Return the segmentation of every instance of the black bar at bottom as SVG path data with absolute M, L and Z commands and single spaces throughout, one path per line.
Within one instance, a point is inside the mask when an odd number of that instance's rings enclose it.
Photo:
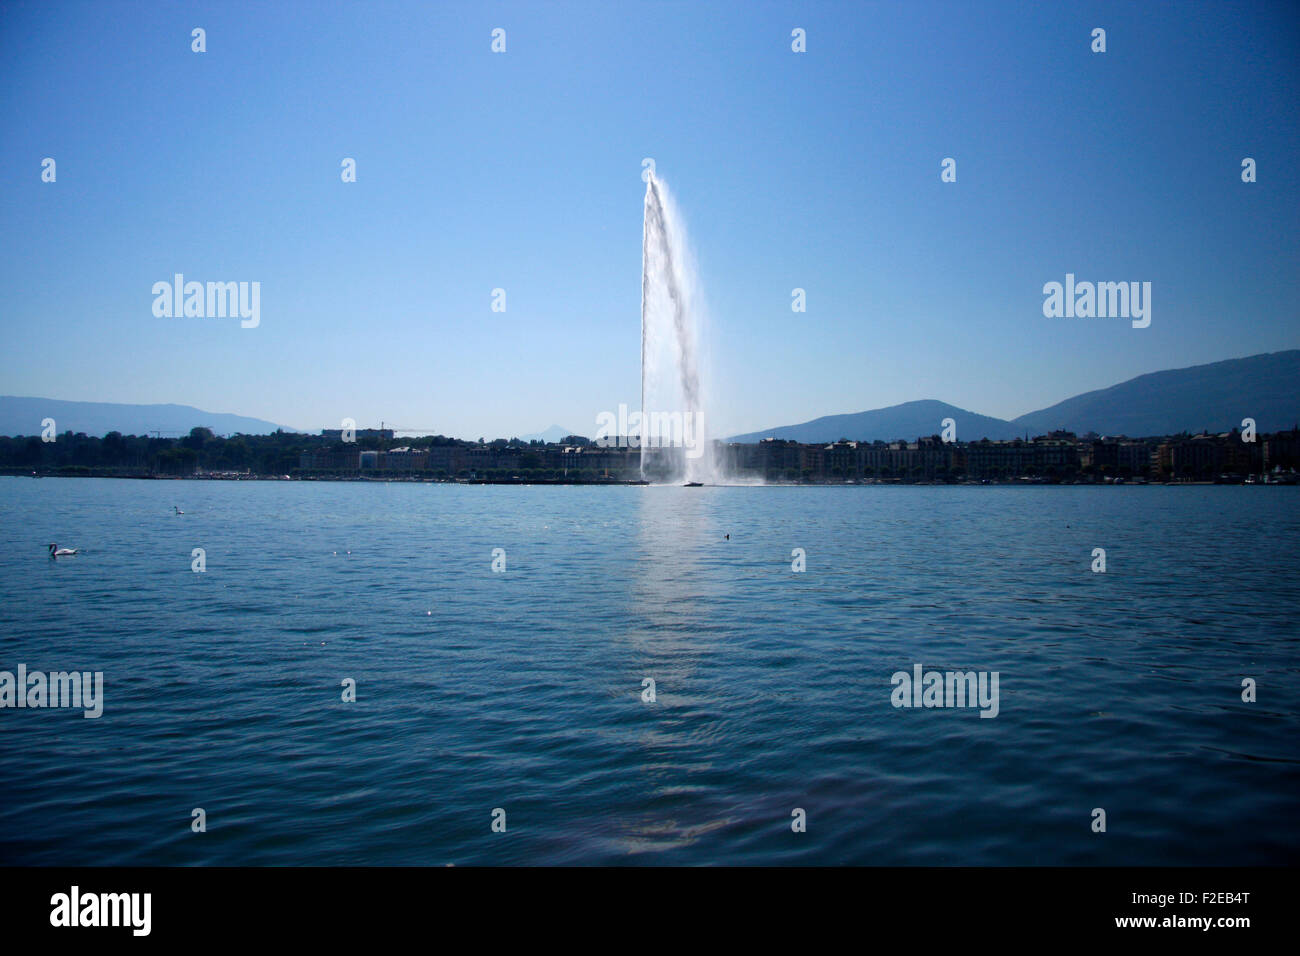
M 515 868 L 122 868 L 48 869 L 0 868 L 0 925 L 8 942 L 20 938 L 184 942 L 214 943 L 271 940 L 339 942 L 374 940 L 396 934 L 446 933 L 464 929 L 495 942 L 512 933 L 562 932 L 567 942 L 590 935 L 614 943 L 620 928 L 646 944 L 681 943 L 686 920 L 731 938 L 803 931 L 814 937 L 845 929 L 855 938 L 948 941 L 1096 938 L 1186 941 L 1193 936 L 1229 945 L 1285 930 L 1294 874 L 1288 869 L 1187 868 L 1115 869 L 1001 868 L 779 868 Z M 115 920 L 119 926 L 71 925 Z

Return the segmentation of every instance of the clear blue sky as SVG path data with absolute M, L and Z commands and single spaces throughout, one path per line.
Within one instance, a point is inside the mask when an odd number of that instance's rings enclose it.
M 176 402 L 317 430 L 348 417 L 477 438 L 536 432 L 553 423 L 592 434 L 597 413 L 638 399 L 642 157 L 653 157 L 684 213 L 709 305 L 717 435 L 930 397 L 1007 418 L 1150 371 L 1300 346 L 1300 14 L 1295 4 L 622 3 L 31 3 L 0 8 L 0 282 L 0 393 L 91 401 Z M 1044 319 L 1042 286 L 1070 272 L 1080 279 L 1152 282 L 1152 326 L 1138 331 L 1121 319 Z M 261 327 L 241 330 L 236 319 L 155 318 L 151 286 L 179 271 L 189 279 L 261 282 Z M 1259 182 L 1241 183 L 1240 161 L 1256 158 Z M 942 158 L 957 159 L 957 183 L 940 183 Z M 791 288 L 807 289 L 807 313 L 791 313 Z M 1092 28 L 1107 29 L 1107 53 L 1090 52 Z M 342 158 L 356 158 L 358 182 L 340 182 Z M 41 183 L 41 159 L 56 158 L 57 183 Z M 206 29 L 207 53 L 191 53 L 191 28 Z M 494 27 L 507 30 L 507 53 L 489 52 Z M 792 28 L 807 30 L 807 53 L 790 51 Z M 494 287 L 507 289 L 507 312 L 489 310 Z

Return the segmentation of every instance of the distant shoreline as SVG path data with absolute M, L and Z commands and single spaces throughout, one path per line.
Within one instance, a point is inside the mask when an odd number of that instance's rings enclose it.
M 616 486 L 625 487 L 648 486 L 684 486 L 682 482 L 658 482 L 630 479 L 505 479 L 499 478 L 447 479 L 404 477 L 321 477 L 242 475 L 238 476 L 216 475 L 141 475 L 65 474 L 54 472 L 36 474 L 0 472 L 0 477 L 36 479 L 55 478 L 133 480 L 138 481 L 292 482 L 296 483 L 478 485 L 532 486 Z M 882 480 L 866 481 L 744 481 L 704 485 L 708 487 L 1018 487 L 1204 486 L 1279 485 L 1298 486 L 1294 481 L 1222 481 L 1200 480 L 1160 481 L 1145 480 L 1095 481 L 1067 481 L 1024 478 L 1007 480 L 927 481 Z

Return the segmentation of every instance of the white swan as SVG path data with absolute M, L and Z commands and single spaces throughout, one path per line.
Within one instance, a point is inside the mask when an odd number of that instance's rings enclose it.
M 50 543 L 49 548 L 51 557 L 74 555 L 78 553 L 77 549 L 58 548 L 56 543 Z

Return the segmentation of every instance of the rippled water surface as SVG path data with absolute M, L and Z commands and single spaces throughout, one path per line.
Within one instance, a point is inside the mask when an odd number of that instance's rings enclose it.
M 1300 493 L 1282 487 L 1001 487 L 601 488 L 0 478 L 0 669 L 103 671 L 104 716 L 57 709 L 0 709 L 0 862 L 27 864 L 1252 864 L 1300 862 L 1300 546 Z M 1000 710 L 893 708 L 890 675 L 919 663 L 927 669 L 1000 672 Z M 87 552 L 51 562 L 50 541 Z M 1106 548 L 1107 574 L 1090 572 L 1093 548 Z M 191 810 L 206 810 L 208 832 L 191 833 Z M 791 809 L 807 811 L 807 833 L 791 832 Z M 1258 682 L 1258 702 L 1241 701 L 1244 677 Z M 1106 809 L 1107 832 L 1091 832 L 1093 808 Z M 807 571 L 792 573 L 792 549 L 806 550 Z M 342 702 L 343 679 L 356 679 L 357 702 Z M 642 679 L 654 678 L 657 701 L 642 703 Z M 206 550 L 206 572 L 191 571 L 193 548 Z M 490 831 L 496 807 L 506 810 L 507 832 Z M 493 548 L 505 549 L 505 573 L 491 571 Z

